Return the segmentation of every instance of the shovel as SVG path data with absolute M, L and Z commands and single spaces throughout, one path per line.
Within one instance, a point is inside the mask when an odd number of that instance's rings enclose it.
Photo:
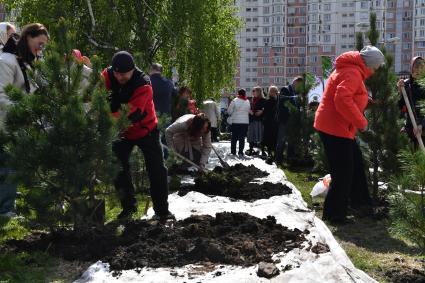
M 171 149 L 167 146 L 163 144 L 161 145 L 168 150 L 173 152 L 177 157 L 195 167 L 199 171 L 205 173 L 207 172 L 207 170 L 202 168 L 201 167 L 190 160 L 177 152 L 176 151 Z
M 412 125 L 415 130 L 417 129 L 417 125 L 414 113 L 413 114 L 412 108 L 405 89 L 403 86 L 401 89 L 404 100 L 407 107 L 408 112 Z M 416 137 L 418 141 L 419 148 L 424 152 L 425 152 L 425 148 L 421 135 L 416 135 Z
M 220 162 L 223 167 L 223 168 L 227 169 L 231 167 L 230 166 L 227 162 L 223 160 L 221 156 L 219 155 L 217 151 L 213 145 L 211 145 L 214 152 L 217 156 Z

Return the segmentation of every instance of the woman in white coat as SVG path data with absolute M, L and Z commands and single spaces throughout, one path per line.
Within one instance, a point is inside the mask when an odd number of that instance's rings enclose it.
M 250 103 L 247 98 L 245 89 L 239 89 L 237 96 L 230 104 L 227 111 L 230 116 L 229 119 L 231 123 L 231 154 L 236 155 L 236 144 L 239 140 L 239 148 L 238 152 L 239 156 L 243 156 L 244 154 L 245 139 L 247 135 L 247 133 L 249 122 Z
M 203 103 L 202 111 L 209 119 L 211 123 L 211 140 L 214 142 L 218 142 L 218 137 L 219 131 L 218 127 L 220 118 L 220 110 L 217 104 L 214 100 L 215 99 L 211 98 L 206 100 Z
M 3 51 L 0 55 L 0 127 L 2 127 L 4 118 L 6 114 L 7 108 L 11 103 L 5 92 L 5 86 L 12 85 L 21 89 L 27 93 L 32 93 L 36 89 L 30 81 L 26 70 L 30 69 L 35 59 L 40 56 L 43 46 L 47 43 L 49 36 L 46 28 L 40 24 L 30 24 L 23 28 L 20 39 L 16 42 L 17 37 L 11 37 L 5 45 Z M 13 173 L 13 170 L 5 167 L 5 164 L 0 164 L 0 178 L 7 181 L 0 181 L 0 215 L 11 217 L 15 216 L 15 202 L 17 189 L 17 185 L 13 182 L 9 182 L 8 174 Z M 0 143 L 0 158 L 3 160 L 7 159 L 3 150 L 4 145 Z

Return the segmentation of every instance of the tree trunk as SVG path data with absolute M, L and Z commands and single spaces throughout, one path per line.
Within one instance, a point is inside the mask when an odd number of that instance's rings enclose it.
M 379 174 L 379 170 L 378 172 L 379 167 L 378 154 L 377 150 L 373 150 L 372 155 L 373 170 L 372 177 L 372 192 L 373 198 L 374 200 L 378 200 L 378 190 Z

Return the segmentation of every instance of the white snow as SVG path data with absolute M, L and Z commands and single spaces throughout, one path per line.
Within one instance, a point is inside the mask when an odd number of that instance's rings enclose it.
M 223 265 L 218 265 L 209 269 L 194 265 L 188 265 L 181 268 L 144 268 L 138 271 L 132 270 L 124 271 L 120 277 L 113 277 L 108 270 L 108 264 L 99 261 L 90 266 L 75 283 L 128 282 L 245 282 L 304 282 L 308 283 L 319 282 L 377 282 L 361 271 L 355 268 L 343 249 L 339 245 L 326 225 L 309 210 L 300 193 L 291 183 L 287 182 L 284 173 L 274 165 L 268 165 L 263 160 L 256 158 L 240 158 L 229 156 L 229 142 L 222 142 L 214 144 L 229 164 L 242 163 L 246 165 L 253 164 L 260 169 L 269 172 L 270 176 L 258 180 L 258 182 L 270 181 L 274 183 L 281 182 L 285 183 L 293 189 L 293 193 L 289 195 L 277 196 L 253 202 L 233 201 L 225 197 L 211 197 L 195 192 L 191 192 L 181 198 L 176 193 L 169 196 L 170 209 L 179 221 L 193 214 L 205 214 L 214 215 L 218 212 L 228 211 L 237 212 L 245 212 L 260 218 L 264 218 L 269 215 L 273 215 L 279 223 L 292 229 L 297 228 L 301 230 L 307 229 L 311 232 L 306 238 L 314 244 L 318 242 L 327 243 L 331 252 L 318 255 L 305 249 L 308 245 L 307 240 L 303 249 L 295 249 L 285 254 L 277 254 L 272 257 L 281 260 L 277 266 L 281 271 L 279 275 L 271 279 L 260 278 L 256 275 L 257 265 L 247 268 Z M 219 164 L 218 159 L 212 154 L 208 165 L 210 169 Z M 282 271 L 286 265 L 292 266 L 292 270 Z M 151 208 L 147 214 L 148 219 L 154 214 Z M 221 272 L 221 276 L 215 276 L 217 271 Z M 200 271 L 201 268 L 208 271 Z

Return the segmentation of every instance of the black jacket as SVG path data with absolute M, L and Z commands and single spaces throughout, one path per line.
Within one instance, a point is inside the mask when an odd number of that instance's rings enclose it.
M 176 93 L 173 83 L 168 79 L 163 77 L 159 74 L 154 74 L 150 76 L 153 92 L 153 98 L 156 112 L 171 114 L 171 108 L 173 97 Z
M 421 109 L 421 104 L 425 104 L 425 88 L 421 87 L 411 76 L 409 79 L 405 80 L 405 87 L 407 95 L 409 98 L 410 103 L 415 115 L 417 124 L 422 125 L 425 129 L 425 121 L 424 116 Z M 408 114 L 403 96 L 400 97 L 399 103 L 399 107 L 406 119 L 405 124 L 406 129 L 412 129 L 413 127 Z
M 289 119 L 290 112 L 288 107 L 288 103 L 290 103 L 294 106 L 298 108 L 297 98 L 297 94 L 291 84 L 287 86 L 283 87 L 280 92 L 277 99 L 277 107 L 276 120 L 280 123 L 286 124 Z

